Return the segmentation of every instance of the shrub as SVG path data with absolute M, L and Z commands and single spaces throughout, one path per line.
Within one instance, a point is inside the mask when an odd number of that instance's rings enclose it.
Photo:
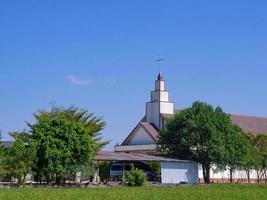
M 126 172 L 125 180 L 129 187 L 130 186 L 135 186 L 133 187 L 138 186 L 142 186 L 146 183 L 147 179 L 143 171 L 136 168 L 135 169 L 133 165 L 132 164 L 131 169 L 129 172 Z

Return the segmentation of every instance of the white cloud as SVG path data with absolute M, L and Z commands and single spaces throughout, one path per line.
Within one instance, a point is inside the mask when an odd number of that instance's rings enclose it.
M 95 84 L 116 84 L 116 79 L 107 77 L 105 78 L 100 77 L 96 78 L 84 79 L 82 79 L 76 76 L 77 75 L 69 74 L 71 75 L 67 75 L 66 77 L 69 82 L 74 85 L 86 86 L 90 84 L 90 85 Z
M 85 79 L 81 79 L 74 75 L 67 75 L 66 77 L 70 83 L 74 84 L 75 85 L 85 86 L 89 84 L 89 81 Z

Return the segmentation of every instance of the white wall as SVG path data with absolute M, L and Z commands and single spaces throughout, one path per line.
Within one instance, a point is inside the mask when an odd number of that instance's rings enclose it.
M 216 166 L 217 165 L 213 165 L 211 168 L 210 173 L 210 178 L 213 179 L 219 179 L 221 180 L 226 179 L 230 179 L 230 174 L 229 170 L 223 170 L 219 171 Z M 245 171 L 243 170 L 235 170 L 233 174 L 233 179 L 247 179 L 247 175 Z M 250 173 L 250 178 L 253 179 L 257 179 L 257 174 L 255 170 L 251 170 Z M 203 173 L 201 164 L 199 164 L 199 178 L 203 178 Z
M 178 184 L 182 182 L 186 182 L 190 184 L 195 184 L 199 182 L 198 171 L 198 164 L 193 162 L 161 162 L 161 182 L 164 184 Z
M 148 123 L 152 123 L 153 124 L 157 127 L 159 127 L 159 119 L 160 115 L 159 106 L 159 102 L 148 102 L 146 105 L 146 120 Z

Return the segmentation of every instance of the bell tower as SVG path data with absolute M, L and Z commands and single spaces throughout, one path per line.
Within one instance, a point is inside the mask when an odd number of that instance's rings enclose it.
M 161 118 L 161 114 L 166 114 L 170 115 L 174 114 L 174 104 L 170 102 L 169 101 L 169 92 L 165 90 L 165 82 L 163 77 L 161 73 L 159 73 L 157 78 L 155 82 L 155 87 L 154 91 L 151 92 L 151 101 L 146 103 L 146 121 L 149 123 L 154 124 L 157 128 L 161 129 L 163 126 L 162 120 Z

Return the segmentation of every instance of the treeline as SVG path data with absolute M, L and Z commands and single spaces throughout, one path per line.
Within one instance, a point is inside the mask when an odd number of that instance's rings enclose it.
M 213 106 L 200 102 L 195 102 L 191 107 L 183 110 L 174 116 L 168 119 L 164 129 L 161 129 L 158 144 L 158 149 L 164 153 L 183 159 L 194 160 L 202 165 L 204 181 L 209 184 L 210 180 L 210 171 L 212 166 L 216 165 L 218 169 L 228 169 L 230 172 L 230 181 L 233 182 L 233 173 L 237 170 L 245 170 L 247 175 L 248 181 L 250 181 L 250 174 L 252 170 L 255 170 L 257 174 L 257 181 L 259 182 L 263 179 L 267 180 L 267 135 L 261 134 L 246 133 L 239 127 L 231 121 L 230 115 L 226 113 L 219 107 L 213 108 Z
M 78 172 L 80 172 L 85 168 L 90 169 L 90 164 L 95 155 L 109 142 L 103 141 L 100 135 L 105 125 L 101 118 L 97 118 L 94 114 L 90 113 L 86 110 L 73 106 L 66 108 L 56 106 L 52 106 L 50 111 L 40 110 L 34 114 L 35 124 L 27 123 L 28 131 L 10 133 L 14 140 L 9 148 L 0 147 L 0 179 L 4 179 L 8 177 L 16 178 L 19 184 L 23 184 L 28 173 L 34 176 L 36 181 L 40 183 L 48 183 L 62 184 L 66 182 L 66 180 L 74 180 Z

